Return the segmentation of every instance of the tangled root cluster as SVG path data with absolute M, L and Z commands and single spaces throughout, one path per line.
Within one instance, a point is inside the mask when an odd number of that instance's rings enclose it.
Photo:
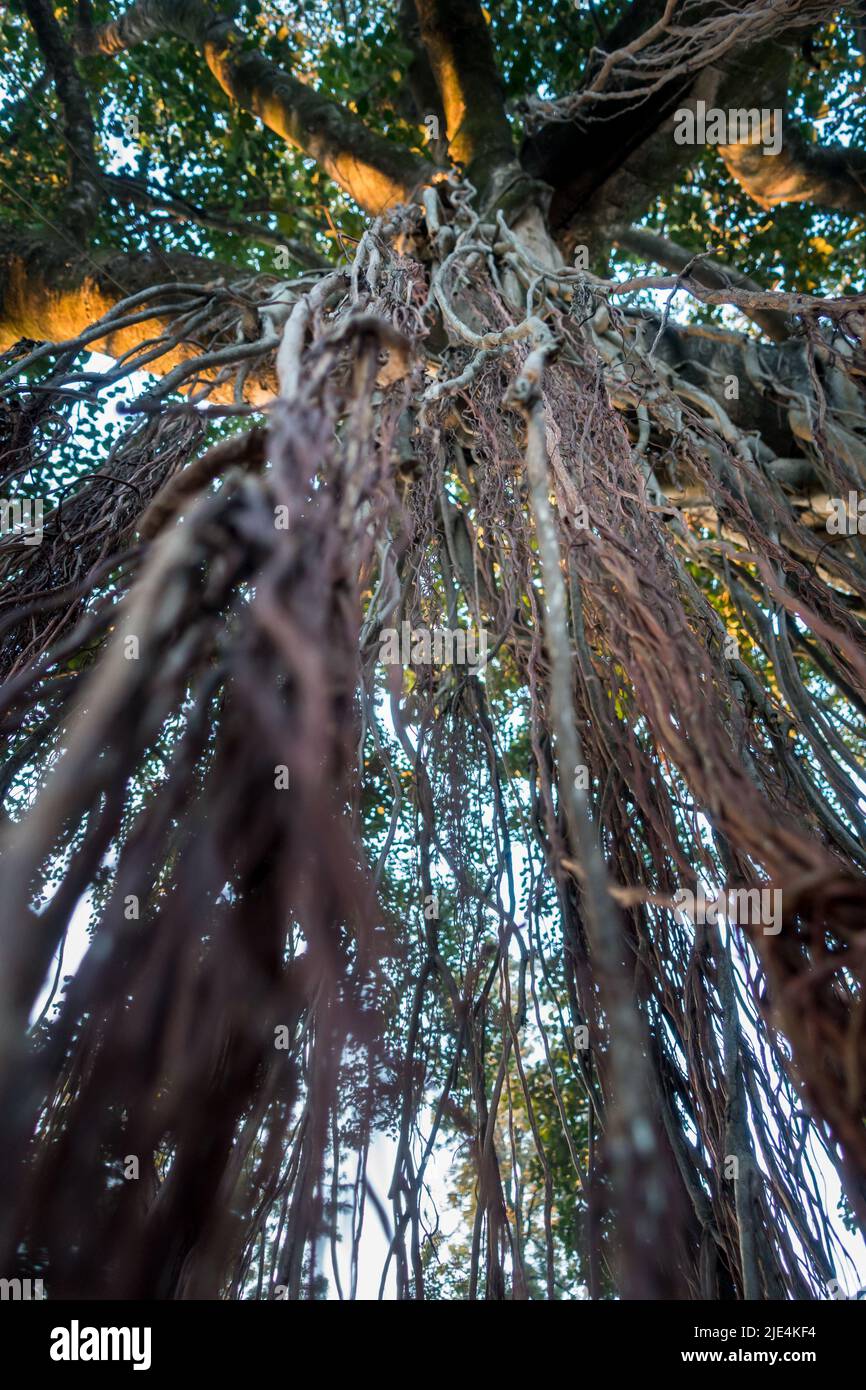
M 480 221 L 466 186 L 443 186 L 367 232 L 350 267 L 282 287 L 271 281 L 218 292 L 219 361 L 187 355 L 149 395 L 106 459 L 48 512 L 42 546 L 1 545 L 5 844 L 0 871 L 0 1105 L 3 1115 L 1 1261 L 43 1272 L 55 1297 L 317 1297 L 329 1240 L 341 1297 L 357 1293 L 365 1218 L 388 1227 L 386 1270 L 399 1297 L 436 1296 L 438 1235 L 429 1173 L 438 1138 L 461 1134 L 473 1184 L 467 1296 L 556 1297 L 565 1207 L 579 1194 L 583 1272 L 593 1297 L 816 1297 L 841 1257 L 824 1206 L 820 1162 L 836 1164 L 858 1217 L 866 1216 L 862 750 L 866 573 L 857 536 L 824 551 L 771 450 L 659 351 L 665 322 L 612 307 L 610 287 L 539 258 L 518 231 Z M 831 496 L 864 487 L 862 443 L 829 390 L 838 375 L 859 394 L 863 351 L 841 309 L 828 329 L 803 312 L 816 426 L 802 456 Z M 3 404 L 3 479 L 45 471 L 72 417 L 65 387 L 87 345 L 34 357 Z M 690 919 L 673 901 L 704 884 L 782 892 L 781 929 Z M 487 664 L 382 665 L 383 633 L 484 631 Z M 385 1205 L 366 1175 L 369 1152 L 383 1130 L 390 1134 L 395 1166 Z M 275 345 L 279 396 L 266 406 L 267 428 L 247 428 L 250 380 L 267 380 Z M 74 976 L 62 978 L 63 941 L 87 912 L 91 944 Z M 175 353 L 190 301 L 177 291 L 163 335 Z M 540 1211 L 521 1214 L 519 1172 L 539 1173 Z M 541 1120 L 537 1073 L 556 1116 L 556 1137 Z M 200 452 L 214 420 L 222 438 Z

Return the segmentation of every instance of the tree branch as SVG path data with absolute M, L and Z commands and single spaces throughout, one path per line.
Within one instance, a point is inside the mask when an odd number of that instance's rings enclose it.
M 175 331 L 176 316 L 185 306 L 179 291 L 186 291 L 190 305 L 199 302 L 204 310 L 221 287 L 238 279 L 238 270 L 189 253 L 123 252 L 69 253 L 69 248 L 55 240 L 20 233 L 0 225 L 0 353 L 19 343 L 53 343 L 68 349 L 83 346 L 118 359 L 162 338 L 164 350 L 154 349 L 146 370 L 162 375 L 202 356 L 201 333 L 206 330 L 208 314 L 204 314 L 193 335 Z M 247 398 L 256 402 L 274 395 L 275 381 L 272 364 L 249 378 Z M 226 394 L 218 389 L 211 399 L 222 400 Z M 279 283 L 270 277 L 262 277 L 265 285 Z
M 674 290 L 681 288 L 703 303 L 714 306 L 727 304 L 745 311 L 776 309 L 780 312 L 807 315 L 841 321 L 853 316 L 861 326 L 866 312 L 866 294 L 822 297 L 799 293 L 765 290 L 745 290 L 729 285 L 721 289 L 706 289 L 691 272 L 688 276 L 637 276 L 624 281 L 596 281 L 598 287 L 608 294 L 630 294 L 642 289 Z
M 690 279 L 709 289 L 723 289 L 729 287 L 761 293 L 761 287 L 740 271 L 717 260 L 710 261 L 651 231 L 640 227 L 632 227 L 616 231 L 615 241 L 622 248 L 679 274 L 688 268 Z M 773 341 L 783 341 L 790 335 L 792 324 L 785 314 L 743 304 L 742 312 L 761 327 Z
M 445 151 L 444 135 L 446 120 L 439 91 L 427 52 L 421 39 L 418 16 L 414 0 L 400 0 L 397 24 L 401 40 L 413 55 L 405 72 L 415 120 L 422 123 L 427 116 L 435 117 L 443 136 L 438 139 L 434 136 L 430 142 L 435 156 L 444 155 Z
M 866 212 L 866 154 L 863 150 L 837 145 L 823 147 L 812 144 L 800 127 L 785 124 L 782 145 L 778 154 L 764 155 L 760 146 L 743 143 L 719 147 L 719 152 L 730 174 L 761 207 L 769 208 L 788 202 L 810 202 L 825 208 L 857 213 Z
M 504 92 L 488 27 L 477 0 L 415 0 L 421 35 L 441 97 L 451 158 L 465 170 L 467 176 L 483 196 L 496 172 L 515 163 L 514 143 L 504 104 Z
M 816 146 L 811 139 L 811 128 L 787 120 L 788 96 L 793 64 L 793 52 L 778 44 L 778 56 L 762 65 L 764 81 L 760 89 L 754 86 L 754 54 L 750 51 L 735 62 L 732 73 L 731 96 L 740 83 L 747 84 L 755 99 L 747 104 L 784 112 L 781 146 L 778 154 L 764 154 L 761 145 L 740 142 L 719 146 L 719 153 L 731 175 L 761 207 L 768 208 L 784 203 L 808 201 L 822 207 L 852 212 L 866 211 L 866 154 L 860 149 L 841 146 Z
M 331 268 L 331 262 L 322 254 L 304 242 L 252 222 L 238 221 L 206 208 L 199 207 L 176 193 L 161 190 L 157 193 L 149 188 L 143 181 L 126 175 L 106 175 L 102 181 L 109 184 L 118 199 L 126 198 L 139 206 L 164 213 L 174 221 L 191 222 L 214 231 L 256 240 L 280 248 L 285 248 L 297 263 L 309 269 Z
M 170 34 L 195 44 L 203 53 L 210 70 L 229 99 L 258 116 L 266 126 L 302 152 L 316 159 L 331 177 L 367 211 L 375 214 L 412 198 L 436 171 L 427 161 L 373 131 L 341 105 L 320 94 L 257 51 L 243 50 L 243 35 L 231 21 L 213 12 L 205 0 L 140 0 L 115 22 L 80 36 L 80 52 L 114 54 L 136 44 Z
M 75 67 L 71 50 L 55 17 L 50 0 L 25 0 L 25 10 L 35 33 L 64 112 L 64 136 L 70 152 L 69 171 L 69 191 L 66 208 L 70 229 L 81 238 L 92 222 L 102 200 L 95 149 L 95 130 L 86 92 Z
M 665 7 L 660 0 L 644 0 L 609 39 L 623 52 L 633 53 L 624 68 L 608 67 L 604 90 L 598 90 L 597 54 L 583 89 L 558 102 L 530 103 L 529 134 L 520 153 L 524 168 L 554 187 L 550 218 L 552 230 L 568 254 L 575 243 L 589 244 L 612 233 L 613 228 L 635 222 L 695 159 L 702 147 L 675 144 L 672 118 L 677 109 L 693 109 L 698 100 L 721 107 L 785 107 L 792 60 L 789 37 L 817 15 L 819 6 L 807 0 L 791 0 L 785 12 L 752 6 L 745 24 L 742 12 L 724 3 L 706 7 L 698 23 L 673 25 L 667 32 L 657 28 Z M 635 48 L 646 25 L 654 25 L 664 42 Z M 775 160 L 758 152 L 759 176 L 766 179 Z M 740 162 L 754 161 L 755 146 L 746 146 Z

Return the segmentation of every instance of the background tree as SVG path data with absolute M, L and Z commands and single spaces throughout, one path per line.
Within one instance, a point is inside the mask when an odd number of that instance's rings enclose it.
M 364 1292 L 370 1222 L 387 1230 L 380 1290 L 401 1298 L 816 1298 L 849 1269 L 825 1191 L 835 1169 L 849 1230 L 866 1219 L 863 741 L 866 569 L 856 507 L 866 491 L 862 272 L 864 7 L 807 0 L 590 0 L 584 4 L 434 0 L 221 6 L 201 0 L 61 4 L 24 0 L 0 21 L 5 98 L 0 119 L 0 440 L 5 500 L 45 504 L 42 539 L 14 527 L 0 541 L 4 833 L 0 938 L 0 1261 L 41 1274 L 52 1296 L 313 1298 Z M 381 662 L 383 633 L 484 628 L 490 640 L 484 669 L 418 657 L 405 668 Z M 720 144 L 677 143 L 677 111 L 780 111 L 782 147 L 771 155 L 729 128 Z M 781 891 L 782 921 L 700 921 L 675 906 L 696 888 Z M 394 1161 L 387 1192 L 368 1173 L 383 1153 Z

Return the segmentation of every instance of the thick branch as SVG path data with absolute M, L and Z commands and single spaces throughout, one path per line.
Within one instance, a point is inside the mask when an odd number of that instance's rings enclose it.
M 567 253 L 575 243 L 590 244 L 611 234 L 613 228 L 634 222 L 675 183 L 703 147 L 676 143 L 673 138 L 674 112 L 694 108 L 698 99 L 717 108 L 785 108 L 793 54 L 786 34 L 749 43 L 749 29 L 729 26 L 730 15 L 723 21 L 729 30 L 725 56 L 694 45 L 692 29 L 676 30 L 675 40 L 691 46 L 688 64 L 658 62 L 646 70 L 647 91 L 631 94 L 631 69 L 626 69 L 621 87 L 610 77 L 605 92 L 593 91 L 593 81 L 571 98 L 546 108 L 555 118 L 538 124 L 523 146 L 521 158 L 527 171 L 549 182 L 554 188 L 550 226 Z M 775 182 L 783 189 L 800 187 L 803 197 L 820 195 L 827 206 L 842 206 L 841 198 L 862 199 L 862 185 L 854 192 L 859 158 L 823 160 L 819 152 L 804 151 L 811 182 L 792 177 L 798 145 L 795 137 L 783 150 L 781 165 L 754 146 L 735 147 L 740 173 L 729 164 L 732 173 L 748 188 L 747 177 Z M 639 6 L 642 25 L 658 19 L 663 8 L 661 4 Z M 619 36 L 621 48 L 634 41 L 634 23 Z M 788 18 L 791 30 L 803 23 L 793 12 Z
M 752 87 L 754 100 L 746 104 L 782 111 L 781 147 L 776 154 L 764 154 L 763 145 L 740 142 L 719 146 L 719 152 L 730 174 L 761 207 L 768 208 L 784 203 L 808 201 L 822 207 L 861 213 L 866 207 L 866 154 L 860 149 L 837 146 L 822 147 L 811 143 L 811 129 L 789 121 L 787 115 L 793 56 L 791 50 L 780 46 L 777 60 L 765 69 L 763 90 Z M 734 82 L 753 83 L 753 55 L 749 52 L 734 66 Z M 733 86 L 731 91 L 732 99 L 737 89 Z
M 441 95 L 451 158 L 464 168 L 468 178 L 483 195 L 496 171 L 514 162 L 514 146 L 510 127 L 505 113 L 503 88 L 487 23 L 476 0 L 416 0 L 421 35 Z
M 866 152 L 856 148 L 812 145 L 800 127 L 785 125 L 780 153 L 765 155 L 761 146 L 742 143 L 720 147 L 719 152 L 729 172 L 752 198 L 764 209 L 790 202 L 811 202 L 821 207 L 856 213 L 866 211 Z
M 406 70 L 406 78 L 413 118 L 420 123 L 430 116 L 434 117 L 444 138 L 446 121 L 439 91 L 427 52 L 421 39 L 419 22 L 414 0 L 401 0 L 398 15 L 398 26 L 401 41 L 412 54 Z M 444 151 L 444 140 L 433 136 L 430 141 L 436 154 Z
M 212 282 L 219 272 L 213 261 L 183 253 L 166 255 L 143 252 L 70 256 L 68 248 L 47 240 L 21 235 L 0 227 L 0 352 L 22 338 L 38 341 L 64 341 L 86 330 L 123 298 L 164 282 Z M 126 339 L 100 348 L 106 352 L 123 351 L 141 341 L 144 333 L 139 324 Z
M 38 41 L 63 109 L 64 117 L 64 135 L 70 152 L 69 171 L 69 193 L 66 205 L 66 212 L 70 228 L 78 234 L 85 232 L 102 200 L 94 147 L 95 133 L 91 112 L 84 87 L 76 70 L 71 51 L 55 18 L 53 7 L 48 0 L 25 0 L 25 9 Z
M 69 255 L 68 248 L 52 241 L 26 237 L 0 226 L 0 353 L 22 340 L 70 345 L 86 333 L 88 348 L 117 359 L 172 331 L 172 314 L 166 310 L 166 301 L 171 299 L 171 287 L 218 287 L 236 276 L 236 272 L 209 259 L 184 253 L 121 252 Z M 201 356 L 201 344 L 183 339 L 167 345 L 167 350 L 148 364 L 147 370 L 162 375 Z M 271 363 L 264 377 L 251 376 L 244 395 L 253 402 L 272 397 L 275 384 Z M 90 331 L 123 301 L 141 295 L 134 315 L 115 314 L 105 323 L 105 331 L 91 336 Z M 158 295 L 164 310 L 148 318 L 146 291 L 167 286 L 167 293 Z M 218 388 L 212 399 L 221 400 L 224 393 Z
M 636 220 L 672 185 L 694 157 L 694 151 L 673 142 L 673 111 L 689 103 L 689 80 L 680 80 L 634 107 L 610 111 L 604 120 L 553 120 L 525 139 L 520 159 L 527 172 L 555 188 L 550 211 L 551 230 L 569 254 L 576 243 L 590 246 L 613 226 Z M 701 78 L 695 95 L 713 97 L 716 84 Z
M 138 0 L 117 19 L 97 28 L 81 27 L 77 33 L 76 48 L 81 54 L 88 55 L 101 54 L 112 55 L 125 51 L 142 43 L 157 39 L 172 30 L 163 0 Z M 177 5 L 177 13 L 182 14 L 183 6 Z
M 82 52 L 114 53 L 143 41 L 171 34 L 195 44 L 203 53 L 211 71 L 230 100 L 259 117 L 265 125 L 297 149 L 316 159 L 333 179 L 368 212 L 375 213 L 412 198 L 435 171 L 427 161 L 373 132 L 341 105 L 321 95 L 255 50 L 244 51 L 242 34 L 230 21 L 214 13 L 203 0 L 140 0 L 117 21 L 81 37 Z
M 628 322 L 636 326 L 643 351 L 655 343 L 653 359 L 673 372 L 677 390 L 682 383 L 713 399 L 739 431 L 758 437 L 777 459 L 788 460 L 813 452 L 814 440 L 812 396 L 807 344 L 802 337 L 794 337 L 781 344 L 751 341 L 740 334 L 706 325 L 663 323 L 657 315 L 635 310 L 625 315 Z M 862 455 L 864 445 L 851 433 L 860 408 L 843 383 L 843 376 L 829 359 L 822 366 L 822 384 L 831 406 L 848 420 L 845 447 Z M 779 480 L 794 491 L 804 494 L 821 489 L 811 468 L 799 473 L 793 464 L 778 472 Z M 735 395 L 725 391 L 726 380 L 738 383 Z M 621 409 L 627 406 L 625 396 L 615 402 Z

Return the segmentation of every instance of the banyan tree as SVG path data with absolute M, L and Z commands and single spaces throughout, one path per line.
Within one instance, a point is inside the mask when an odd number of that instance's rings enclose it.
M 137 0 L 17 0 L 0 19 L 0 693 L 2 832 L 0 847 L 0 1273 L 43 1278 L 49 1297 L 176 1299 L 821 1299 L 857 1290 L 857 1242 L 866 1217 L 866 419 L 864 251 L 866 6 L 810 0 L 373 0 Z

